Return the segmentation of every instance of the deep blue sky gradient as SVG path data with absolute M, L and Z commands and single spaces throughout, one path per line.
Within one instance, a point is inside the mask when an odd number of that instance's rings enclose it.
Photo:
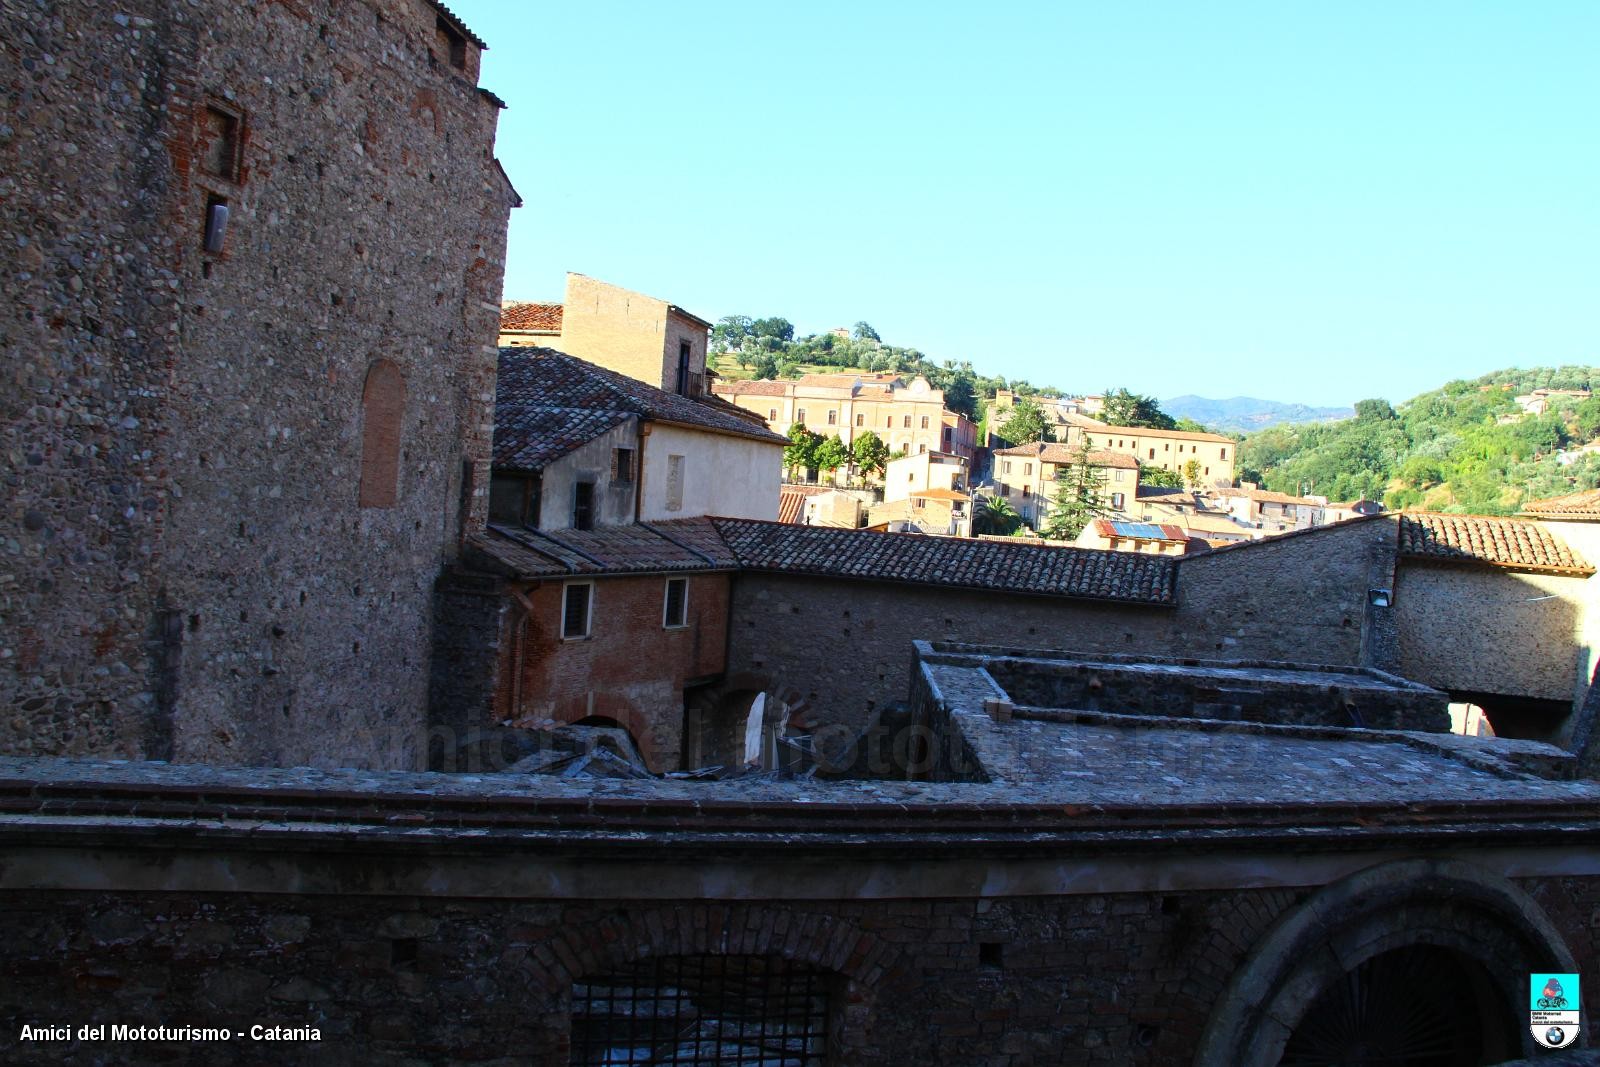
M 803 334 L 868 319 L 889 342 L 918 347 L 934 359 L 971 359 L 980 370 L 1086 392 L 1120 385 L 1157 396 L 1246 394 L 1316 404 L 1343 404 L 1375 394 L 1399 401 L 1449 379 L 1514 365 L 1600 362 L 1600 2 L 1501 2 L 849 4 L 534 2 L 452 0 L 452 7 L 489 45 L 481 83 L 506 99 L 497 151 L 527 205 L 513 214 L 506 297 L 560 300 L 565 270 L 579 271 L 668 299 L 710 319 L 733 313 L 787 315 Z

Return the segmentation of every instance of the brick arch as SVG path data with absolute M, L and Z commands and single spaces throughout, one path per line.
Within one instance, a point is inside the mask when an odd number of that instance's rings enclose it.
M 658 773 L 670 768 L 663 767 L 664 754 L 658 751 L 651 732 L 649 720 L 636 708 L 630 704 L 617 703 L 607 700 L 603 706 L 591 708 L 585 703 L 574 702 L 552 708 L 551 716 L 559 723 L 572 724 L 591 717 L 613 719 L 627 732 L 649 768 Z
M 1559 932 L 1533 899 L 1507 879 L 1467 863 L 1451 860 L 1403 860 L 1371 867 L 1321 889 L 1281 916 L 1232 977 L 1199 1043 L 1195 1067 L 1270 1067 L 1278 1062 L 1292 1033 L 1318 995 L 1363 962 L 1390 950 L 1429 945 L 1454 951 L 1480 964 L 1498 983 L 1495 991 L 1508 1011 L 1520 1010 L 1527 974 L 1541 970 L 1576 972 L 1578 966 Z M 1533 1053 L 1530 1034 L 1521 1033 L 1524 1055 Z
M 362 399 L 362 443 L 358 506 L 365 508 L 390 508 L 397 503 L 400 449 L 403 430 L 406 394 L 405 378 L 397 365 L 386 359 L 378 359 L 370 366 L 363 386 Z
M 846 1047 L 862 1047 L 878 984 L 899 967 L 899 949 L 844 918 L 762 902 L 697 902 L 619 910 L 598 920 L 553 930 L 550 940 L 532 949 L 519 965 L 521 976 L 532 986 L 560 999 L 569 1015 L 571 985 L 586 976 L 601 975 L 645 958 L 684 955 L 740 955 L 777 956 L 840 975 L 844 984 L 837 1007 L 834 1043 Z
M 787 723 L 803 729 L 813 725 L 808 715 L 806 694 L 782 677 L 759 671 L 741 671 L 730 675 L 719 684 L 701 691 L 693 700 L 688 710 L 686 734 L 684 741 L 685 752 L 691 751 L 690 731 L 698 731 L 701 750 L 710 763 L 723 762 L 731 756 L 727 753 L 714 757 L 706 751 L 717 748 L 717 740 L 732 731 L 742 740 L 745 721 L 755 696 L 764 694 L 768 697 L 767 718 L 768 725 L 776 725 L 780 708 Z

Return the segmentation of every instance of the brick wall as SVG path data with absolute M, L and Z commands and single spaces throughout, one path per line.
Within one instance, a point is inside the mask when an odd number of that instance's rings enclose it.
M 1351 665 L 1361 663 L 1367 589 L 1392 561 L 1393 525 L 1382 519 L 1322 529 L 1183 560 L 1180 565 L 1177 608 L 928 588 L 913 585 L 780 574 L 742 573 L 735 580 L 730 620 L 729 671 L 770 678 L 772 691 L 799 690 L 813 719 L 859 727 L 871 712 L 906 696 L 913 640 L 949 640 L 1050 649 L 1182 657 L 1275 660 Z
M 438 53 L 435 9 L 421 0 L 251 5 L 136 0 L 114 7 L 78 0 L 0 6 L 7 117 L 0 131 L 0 229 L 12 254 L 0 266 L 10 387 L 0 397 L 0 424 L 11 472 L 0 540 L 3 547 L 0 751 L 162 757 L 213 763 L 418 766 L 423 746 L 433 579 L 458 536 L 463 510 L 482 515 L 505 222 L 514 196 L 491 159 L 498 107 L 475 88 L 476 48 L 460 72 Z M 363 385 L 377 360 L 388 360 L 405 382 L 394 498 L 359 508 Z M 205 147 L 217 112 L 236 118 L 233 162 L 218 175 Z M 221 253 L 202 251 L 208 206 L 223 198 L 230 212 Z
M 686 575 L 688 583 L 687 626 L 670 630 L 662 626 L 666 575 L 595 578 L 590 638 L 563 641 L 561 627 L 564 581 L 538 583 L 525 591 L 533 612 L 508 614 L 506 626 L 521 635 L 504 641 L 499 671 L 503 678 L 515 673 L 512 662 L 521 662 L 520 684 L 515 691 L 502 686 L 499 718 L 573 722 L 592 716 L 614 719 L 630 731 L 652 771 L 678 770 L 683 742 L 684 686 L 691 681 L 721 675 L 724 665 L 729 579 L 727 574 Z

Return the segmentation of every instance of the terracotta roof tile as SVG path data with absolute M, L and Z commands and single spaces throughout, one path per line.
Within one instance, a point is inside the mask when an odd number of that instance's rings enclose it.
M 675 395 L 551 349 L 534 347 L 500 348 L 492 461 L 497 468 L 535 471 L 631 417 L 691 426 L 774 444 L 787 444 L 786 439 L 748 420 L 692 398 Z
M 1018 456 L 1038 458 L 1043 462 L 1058 465 L 1071 465 L 1077 462 L 1077 449 L 1064 444 L 1052 442 L 1037 442 L 994 451 L 994 455 L 1018 457 Z M 1091 450 L 1088 455 L 1090 465 L 1096 466 L 1138 469 L 1138 460 L 1132 455 L 1102 450 Z
M 1214 491 L 1214 495 L 1227 498 L 1243 498 L 1259 503 L 1300 504 L 1319 507 L 1326 506 L 1322 499 L 1301 497 L 1269 490 L 1234 488 L 1219 488 Z
M 862 530 L 829 529 L 738 519 L 712 520 L 743 569 L 899 582 L 994 591 L 1109 600 L 1166 607 L 1176 603 L 1176 566 L 1173 560 L 1152 555 L 955 538 L 906 536 Z
M 804 504 L 808 494 L 794 490 L 788 487 L 783 487 L 780 491 L 780 501 L 778 521 L 782 523 L 796 524 L 800 522 L 803 514 Z
M 683 520 L 669 523 L 601 527 L 586 531 L 574 530 L 546 531 L 497 526 L 469 538 L 469 547 L 483 560 L 518 578 L 542 578 L 560 576 L 719 570 L 733 569 L 737 562 L 706 521 Z
M 500 328 L 503 332 L 528 331 L 560 333 L 562 327 L 564 306 L 558 303 L 512 302 L 502 306 Z
M 1399 515 L 1399 541 L 1401 554 L 1409 558 L 1491 565 L 1518 570 L 1574 574 L 1593 574 L 1595 569 L 1544 527 L 1531 521 L 1497 517 L 1409 512 Z
M 724 396 L 757 395 L 782 396 L 787 395 L 791 383 L 779 381 L 759 380 L 748 380 L 719 381 L 714 387 L 715 394 Z
M 1565 495 L 1528 502 L 1522 508 L 1522 514 L 1538 518 L 1589 521 L 1600 520 L 1600 489 L 1590 489 Z

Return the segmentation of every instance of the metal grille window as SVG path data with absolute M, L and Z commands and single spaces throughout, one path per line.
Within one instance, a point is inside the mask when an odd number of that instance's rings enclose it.
M 747 956 L 675 956 L 643 960 L 621 970 L 573 984 L 571 1067 L 612 1067 L 616 1065 L 670 1065 L 680 1067 L 825 1067 L 829 976 L 816 968 L 775 957 Z

